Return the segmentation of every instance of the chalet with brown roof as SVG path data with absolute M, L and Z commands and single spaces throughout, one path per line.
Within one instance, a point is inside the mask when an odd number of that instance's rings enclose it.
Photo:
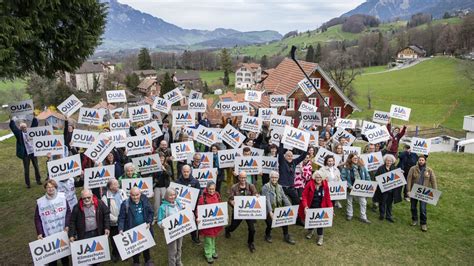
M 51 109 L 46 109 L 46 110 L 42 112 L 38 115 L 35 117 L 39 120 L 40 124 L 43 120 L 44 121 L 44 125 L 50 125 L 54 127 L 52 128 L 58 129 L 62 129 L 64 126 L 64 122 L 66 118 L 65 116 L 55 111 L 49 110 Z
M 262 69 L 260 65 L 261 64 L 251 63 L 241 63 L 238 67 L 235 74 L 235 87 L 238 89 L 254 89 L 257 83 L 261 80 L 262 76 Z
M 188 70 L 179 70 L 175 71 L 172 78 L 176 85 L 179 86 L 183 87 L 187 89 L 199 90 L 203 88 L 203 83 L 201 79 L 200 74 L 198 71 Z
M 132 72 L 139 76 L 140 80 L 141 79 L 147 78 L 156 79 L 158 75 L 158 72 L 155 70 L 154 69 L 150 69 L 146 70 L 137 70 Z
M 410 45 L 400 50 L 397 54 L 397 59 L 400 60 L 408 60 L 420 58 L 426 56 L 426 52 L 422 47 L 415 45 Z
M 137 87 L 139 91 L 145 95 L 146 96 L 150 96 L 159 95 L 161 90 L 161 87 L 157 79 L 153 78 L 144 78 Z

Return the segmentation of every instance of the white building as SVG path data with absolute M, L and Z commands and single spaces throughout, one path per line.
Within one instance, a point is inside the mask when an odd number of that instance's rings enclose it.
M 93 90 L 95 85 L 98 91 L 102 90 L 104 84 L 104 80 L 107 74 L 114 72 L 114 65 L 109 63 L 87 61 L 82 64 L 80 68 L 73 73 L 65 72 L 65 82 L 69 85 L 76 89 L 81 91 L 88 92 Z
M 242 63 L 236 71 L 235 78 L 235 87 L 238 89 L 254 89 L 256 85 L 261 79 L 262 74 L 262 70 L 259 64 L 251 63 Z
M 466 140 L 461 141 L 457 144 L 460 146 L 464 146 L 464 152 L 470 153 L 474 153 L 474 115 L 466 115 L 468 116 L 464 116 L 463 129 L 468 132 L 466 132 Z

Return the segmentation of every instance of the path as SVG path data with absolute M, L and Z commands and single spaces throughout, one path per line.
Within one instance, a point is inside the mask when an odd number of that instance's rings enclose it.
M 10 133 L 4 136 L 1 136 L 0 138 L 0 142 L 1 142 L 14 136 L 14 134 L 12 133 Z
M 403 64 L 399 66 L 391 68 L 392 69 L 384 70 L 384 71 L 369 73 L 365 73 L 361 75 L 368 75 L 379 74 L 394 71 L 396 71 L 412 67 L 424 61 L 431 59 L 432 58 L 421 58 L 409 64 Z

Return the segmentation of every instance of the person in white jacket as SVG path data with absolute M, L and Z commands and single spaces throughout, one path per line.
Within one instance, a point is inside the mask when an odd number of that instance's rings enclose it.
M 334 182 L 341 181 L 341 174 L 339 170 L 335 165 L 335 159 L 332 155 L 328 155 L 327 157 L 326 155 L 324 162 L 324 166 L 320 169 L 318 170 L 323 179 L 323 180 L 327 180 L 327 182 Z M 333 203 L 337 208 L 341 209 L 342 207 L 341 203 L 338 201 L 333 201 Z
M 120 212 L 120 208 L 123 201 L 124 201 L 128 198 L 125 192 L 119 186 L 119 182 L 115 179 L 111 179 L 107 184 L 107 191 L 102 198 L 102 201 L 109 207 L 110 211 L 110 237 L 112 238 L 119 233 L 118 226 L 118 217 Z M 120 256 L 114 241 L 112 240 L 112 259 L 115 263 L 119 260 Z

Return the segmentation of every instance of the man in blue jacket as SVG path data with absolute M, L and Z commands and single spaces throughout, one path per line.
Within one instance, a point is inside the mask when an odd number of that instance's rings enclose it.
M 30 160 L 33 164 L 35 173 L 36 184 L 41 185 L 41 178 L 39 169 L 38 165 L 38 161 L 34 154 L 33 140 L 28 137 L 27 130 L 27 126 L 25 122 L 20 123 L 19 128 L 11 118 L 9 126 L 14 135 L 16 139 L 16 156 L 23 160 L 24 174 L 25 181 L 27 188 L 30 188 L 30 168 Z M 32 121 L 31 127 L 38 127 L 38 121 L 35 116 Z
M 300 201 L 296 188 L 294 187 L 295 171 L 297 165 L 303 161 L 307 154 L 306 151 L 300 154 L 298 158 L 294 160 L 292 151 L 288 150 L 286 153 L 282 143 L 281 142 L 278 152 L 279 174 L 280 178 L 279 178 L 278 182 L 283 188 L 284 193 L 287 195 L 293 205 L 299 205 Z

